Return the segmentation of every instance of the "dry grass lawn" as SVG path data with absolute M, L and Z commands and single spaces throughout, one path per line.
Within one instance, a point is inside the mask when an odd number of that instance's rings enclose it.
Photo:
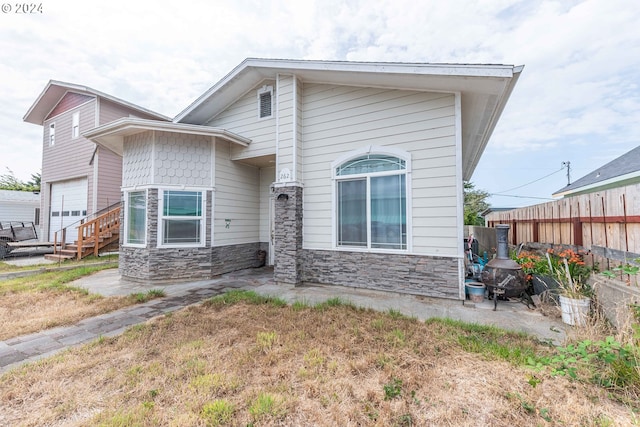
M 298 303 L 291 306 L 272 303 L 252 304 L 243 301 L 226 303 L 217 301 L 189 308 L 133 328 L 120 337 L 102 339 L 47 360 L 11 371 L 0 377 L 0 425 L 23 426 L 82 426 L 86 425 L 129 426 L 281 425 L 294 426 L 629 426 L 639 421 L 630 406 L 622 404 L 603 388 L 526 369 L 523 362 L 529 354 L 546 354 L 552 349 L 529 338 L 489 328 L 466 328 L 448 321 L 421 322 L 391 313 L 380 313 L 337 304 L 311 308 Z M 504 354 L 479 351 L 473 344 L 489 341 Z
M 66 284 L 78 278 L 106 268 L 114 268 L 113 263 L 99 266 L 89 267 L 79 267 L 72 270 L 39 274 L 27 277 L 0 281 L 0 341 L 19 336 L 62 325 L 67 325 L 75 323 L 83 319 L 112 311 L 139 302 L 133 297 L 104 297 L 93 294 L 88 294 L 85 290 L 71 287 Z

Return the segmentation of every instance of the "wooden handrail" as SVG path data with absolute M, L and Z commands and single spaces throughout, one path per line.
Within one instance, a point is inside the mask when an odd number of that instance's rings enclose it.
M 77 258 L 79 261 L 82 257 L 83 249 L 87 244 L 94 243 L 93 254 L 97 256 L 100 248 L 100 238 L 112 233 L 116 230 L 119 230 L 120 226 L 120 219 L 121 207 L 117 207 L 89 221 L 78 226 L 77 253 Z

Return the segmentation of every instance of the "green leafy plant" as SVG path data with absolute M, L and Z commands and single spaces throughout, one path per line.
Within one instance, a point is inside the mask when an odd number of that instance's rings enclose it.
M 402 389 L 402 381 L 394 377 L 391 382 L 386 384 L 383 386 L 384 396 L 384 400 L 390 400 L 395 398 L 401 395 Z
M 595 341 L 585 340 L 556 349 L 558 354 L 529 360 L 529 365 L 535 369 L 540 370 L 547 367 L 551 369 L 551 374 L 567 376 L 575 380 L 589 381 L 606 388 L 624 388 L 640 393 L 640 348 L 632 343 L 622 344 L 610 335 L 604 340 Z

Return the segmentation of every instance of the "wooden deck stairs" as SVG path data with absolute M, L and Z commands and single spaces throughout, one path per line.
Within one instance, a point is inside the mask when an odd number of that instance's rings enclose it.
M 101 250 L 113 245 L 119 241 L 121 206 L 116 206 L 90 220 L 82 221 L 77 228 L 78 237 L 73 244 L 65 243 L 66 239 L 66 228 L 54 234 L 54 253 L 45 255 L 46 259 L 56 260 L 75 259 L 79 260 L 87 256 L 92 255 L 98 256 Z

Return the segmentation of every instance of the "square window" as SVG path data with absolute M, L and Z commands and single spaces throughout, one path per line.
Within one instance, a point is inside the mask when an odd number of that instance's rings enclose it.
M 204 208 L 204 196 L 202 191 L 180 191 L 168 190 L 163 192 L 162 197 L 161 221 L 160 222 L 162 228 L 161 237 L 162 235 L 161 245 L 172 245 L 199 246 L 204 243 L 204 218 L 203 214 Z

